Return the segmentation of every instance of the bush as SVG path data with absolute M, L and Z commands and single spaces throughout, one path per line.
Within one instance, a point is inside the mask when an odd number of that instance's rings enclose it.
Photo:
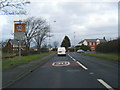
M 80 46 L 80 50 L 81 49 L 85 51 L 90 50 L 90 47 L 83 44 Z
M 41 48 L 41 52 L 48 52 L 49 51 L 48 48 Z
M 116 40 L 114 40 L 107 42 L 102 43 L 97 45 L 96 50 L 96 52 L 109 53 L 118 53 L 118 39 Z

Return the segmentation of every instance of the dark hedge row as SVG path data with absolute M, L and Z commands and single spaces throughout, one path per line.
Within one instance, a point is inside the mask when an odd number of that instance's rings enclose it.
M 97 44 L 96 51 L 96 52 L 107 53 L 118 53 L 119 49 L 118 51 L 120 45 L 119 40 L 120 42 L 120 39 L 115 39 L 117 40 L 114 40 L 102 43 L 98 45 Z

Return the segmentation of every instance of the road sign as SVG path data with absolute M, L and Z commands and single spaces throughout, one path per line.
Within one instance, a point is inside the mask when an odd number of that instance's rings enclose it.
M 26 27 L 25 29 L 26 25 L 25 23 L 15 23 L 14 26 L 14 32 L 25 32 L 26 31 Z
M 19 40 L 23 40 L 25 36 L 24 34 L 26 31 L 26 24 L 22 22 L 19 22 L 18 20 L 18 22 L 14 24 L 14 39 Z
M 14 39 L 19 40 L 24 40 L 25 36 L 24 32 L 15 32 L 14 35 Z

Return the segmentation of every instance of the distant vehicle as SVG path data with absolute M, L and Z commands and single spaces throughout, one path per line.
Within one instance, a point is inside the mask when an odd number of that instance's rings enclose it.
M 77 50 L 77 53 L 84 53 L 85 51 L 81 49 Z
M 59 47 L 57 51 L 57 55 L 60 56 L 61 55 L 62 57 L 62 55 L 66 56 L 66 51 L 65 47 Z

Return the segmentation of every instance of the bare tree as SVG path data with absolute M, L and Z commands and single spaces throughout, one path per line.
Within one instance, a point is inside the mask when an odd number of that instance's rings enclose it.
M 30 18 L 29 18 L 24 21 L 26 24 L 25 40 L 26 41 L 27 49 L 29 52 L 30 45 L 33 40 L 34 40 L 34 42 L 36 45 L 39 52 L 40 52 L 41 47 L 42 43 L 49 35 L 48 32 L 49 34 L 50 28 L 48 24 L 47 24 L 46 20 L 45 20 L 41 18 L 36 18 L 32 17 Z
M 30 47 L 30 43 L 31 43 L 33 38 L 37 32 L 38 26 L 39 28 L 39 23 L 37 23 L 34 17 L 31 17 L 23 21 L 26 23 L 26 26 L 25 39 L 27 47 L 28 52 Z
M 55 49 L 58 47 L 59 43 L 60 42 L 54 41 L 53 44 Z
M 26 14 L 26 12 L 27 11 L 23 10 L 25 5 L 31 3 L 29 1 L 25 0 L 0 0 L 0 11 L 1 11 L 5 14 Z M 18 10 L 19 10 L 19 11 L 18 12 Z
M 44 20 L 40 20 L 42 21 L 39 26 L 39 29 L 38 29 L 36 34 L 34 38 L 35 42 L 36 41 L 38 51 L 40 54 L 41 46 L 44 40 L 48 37 L 49 37 L 49 34 L 50 28 L 46 21 Z

